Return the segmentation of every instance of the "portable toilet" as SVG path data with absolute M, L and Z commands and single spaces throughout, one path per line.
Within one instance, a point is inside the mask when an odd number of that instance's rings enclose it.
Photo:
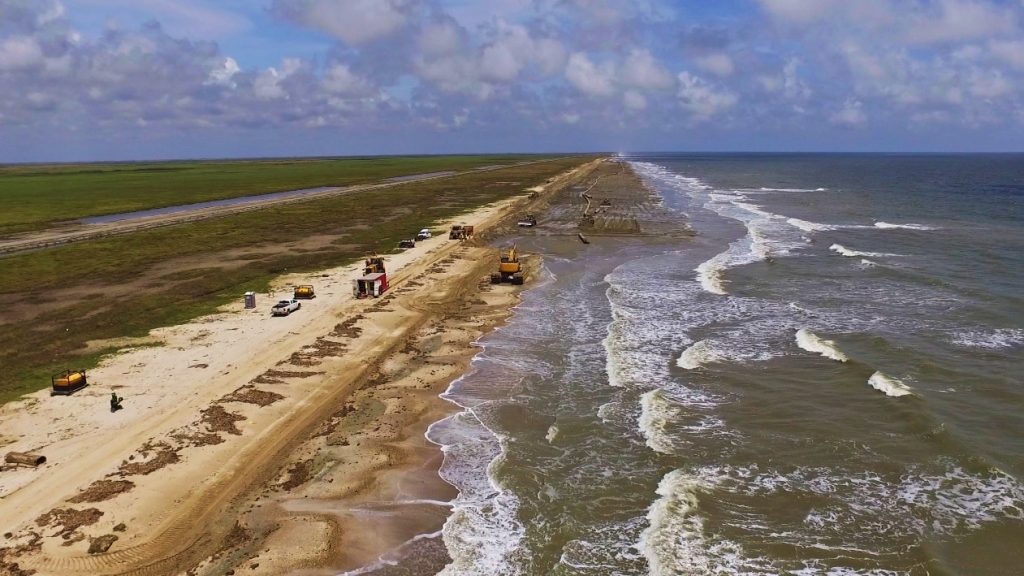
M 255 292 L 249 291 L 251 292 L 245 292 L 244 297 L 244 309 L 254 309 L 256 306 L 256 296 Z

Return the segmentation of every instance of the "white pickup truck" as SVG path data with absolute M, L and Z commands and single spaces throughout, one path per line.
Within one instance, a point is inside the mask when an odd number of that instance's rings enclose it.
M 424 228 L 420 230 L 415 239 L 419 241 L 420 240 L 425 240 L 431 238 L 432 235 L 429 229 Z
M 301 308 L 301 303 L 294 299 L 290 300 L 284 300 L 280 301 L 271 308 L 271 312 L 272 316 L 287 316 L 291 313 Z

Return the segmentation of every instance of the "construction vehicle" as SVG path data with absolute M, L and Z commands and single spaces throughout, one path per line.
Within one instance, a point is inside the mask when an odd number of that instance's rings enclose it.
M 492 273 L 490 278 L 492 284 L 499 284 L 504 282 L 508 282 L 515 285 L 523 285 L 525 278 L 518 256 L 517 247 L 514 245 L 500 253 L 500 260 L 497 273 Z
M 316 297 L 314 287 L 311 285 L 299 285 L 294 288 L 293 295 L 293 299 L 312 299 Z
M 473 237 L 474 231 L 474 226 L 459 225 L 455 225 L 450 228 L 449 239 L 468 239 Z
M 51 380 L 52 388 L 51 395 L 69 395 L 87 386 L 88 385 L 86 372 L 83 368 L 78 370 L 68 370 L 52 375 Z
M 517 223 L 519 227 L 533 227 L 537 225 L 537 220 L 535 216 L 530 214 L 525 217 L 521 219 Z
M 385 273 L 384 260 L 382 257 L 369 257 L 365 261 L 364 275 L 379 273 Z

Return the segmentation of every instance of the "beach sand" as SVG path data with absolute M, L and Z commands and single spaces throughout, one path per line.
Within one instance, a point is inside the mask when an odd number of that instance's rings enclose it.
M 196 322 L 154 331 L 142 346 L 126 348 L 89 372 L 90 386 L 70 397 L 51 397 L 43 390 L 0 408 L 0 450 L 42 453 L 48 462 L 39 468 L 9 468 L 0 473 L 0 574 L 34 569 L 39 574 L 193 573 L 279 574 L 297 570 L 355 566 L 371 561 L 414 534 L 440 526 L 446 511 L 430 501 L 401 512 L 401 521 L 368 521 L 390 515 L 371 511 L 378 502 L 449 499 L 453 492 L 435 474 L 441 453 L 423 438 L 423 429 L 450 409 L 436 395 L 464 370 L 475 351 L 471 342 L 506 317 L 519 288 L 490 285 L 485 279 L 496 263 L 496 251 L 483 243 L 524 211 L 585 175 L 595 162 L 550 180 L 533 199 L 528 195 L 486 206 L 456 220 L 477 226 L 478 241 L 448 241 L 446 233 L 386 259 L 393 289 L 379 299 L 354 300 L 350 280 L 360 274 L 362 264 L 281 278 L 269 294 L 260 294 L 256 310 L 243 310 L 240 301 Z M 275 300 L 289 297 L 292 285 L 314 283 L 318 296 L 289 317 L 269 318 L 268 309 Z M 111 391 L 125 397 L 124 409 L 112 414 L 107 406 Z

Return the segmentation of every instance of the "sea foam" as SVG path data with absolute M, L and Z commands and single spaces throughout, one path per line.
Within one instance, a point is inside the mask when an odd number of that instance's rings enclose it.
M 828 358 L 841 362 L 847 362 L 848 358 L 836 345 L 833 340 L 823 339 L 806 328 L 802 328 L 796 332 L 796 342 L 799 347 L 809 352 L 816 353 Z
M 1011 348 L 1024 345 L 1024 329 L 1001 328 L 989 330 L 962 330 L 955 333 L 952 339 L 954 344 L 965 347 L 976 348 L 983 348 L 993 350 Z
M 877 370 L 868 380 L 868 384 L 877 390 L 891 397 L 899 397 L 913 394 L 912 389 L 901 381 L 885 374 Z
M 849 249 L 842 245 L 837 243 L 835 243 L 830 246 L 829 250 L 847 257 L 895 257 L 901 255 L 888 253 L 866 252 L 857 251 Z
M 900 224 L 896 224 L 879 221 L 880 222 L 875 222 L 874 226 L 881 229 L 896 229 L 919 230 L 926 231 L 931 230 L 935 230 L 936 228 L 931 227 L 919 224 L 910 223 Z

